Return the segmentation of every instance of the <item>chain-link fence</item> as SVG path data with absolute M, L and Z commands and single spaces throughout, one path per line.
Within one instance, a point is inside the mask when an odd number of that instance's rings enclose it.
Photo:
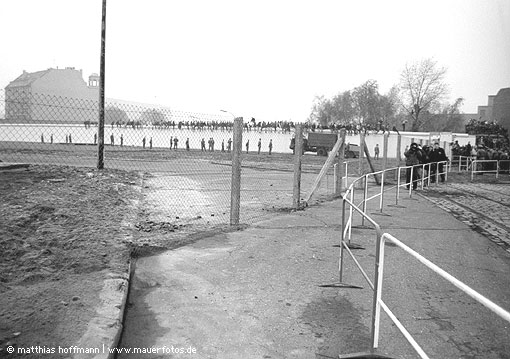
M 176 111 L 165 107 L 137 104 L 120 101 L 107 101 L 105 109 L 104 144 L 104 167 L 144 173 L 144 199 L 152 220 L 178 223 L 195 228 L 206 228 L 229 225 L 232 169 L 233 118 L 229 113 L 207 114 Z M 4 162 L 19 162 L 35 164 L 53 164 L 96 168 L 98 160 L 98 101 L 70 98 L 37 93 L 9 91 L 0 95 L 0 160 Z M 291 209 L 293 202 L 293 154 L 289 147 L 293 132 L 292 123 L 257 123 L 253 119 L 243 123 L 240 224 L 248 224 L 279 211 Z M 311 187 L 325 160 L 323 156 L 307 155 L 303 157 L 302 195 Z M 331 168 L 314 197 L 315 202 L 333 193 L 333 172 Z

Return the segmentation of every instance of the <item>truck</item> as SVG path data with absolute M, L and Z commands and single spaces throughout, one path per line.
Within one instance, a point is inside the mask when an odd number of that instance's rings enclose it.
M 337 134 L 333 133 L 322 133 L 310 132 L 307 137 L 303 139 L 303 152 L 316 152 L 320 156 L 327 156 L 328 154 L 333 148 L 337 140 Z M 352 144 L 347 144 L 345 147 L 345 158 L 354 158 L 359 157 L 359 146 Z M 291 140 L 290 149 L 292 149 L 294 154 L 295 141 L 294 137 Z

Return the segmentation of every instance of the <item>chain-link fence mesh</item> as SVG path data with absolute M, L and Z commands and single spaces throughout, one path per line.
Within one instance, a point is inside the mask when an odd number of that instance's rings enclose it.
M 107 101 L 105 107 L 104 146 L 104 167 L 144 173 L 144 208 L 151 208 L 146 217 L 155 222 L 170 222 L 197 229 L 229 225 L 232 164 L 233 117 L 228 113 L 208 114 L 175 111 L 169 108 L 130 103 L 122 101 Z M 0 95 L 0 160 L 4 162 L 19 162 L 39 164 L 53 164 L 96 168 L 98 155 L 98 101 L 70 98 L 37 93 L 9 91 Z M 291 209 L 293 202 L 293 181 L 294 157 L 289 147 L 293 132 L 292 124 L 284 122 L 259 124 L 245 119 L 243 126 L 240 223 L 249 224 L 277 212 Z M 310 154 L 303 157 L 301 186 L 302 196 L 310 189 L 326 158 Z M 316 202 L 333 193 L 333 171 L 331 168 L 313 198 Z

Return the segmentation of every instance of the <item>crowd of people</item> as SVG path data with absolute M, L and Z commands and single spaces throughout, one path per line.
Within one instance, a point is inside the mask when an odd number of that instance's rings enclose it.
M 420 179 L 426 177 L 430 174 L 430 182 L 433 183 L 440 179 L 443 183 L 445 180 L 445 161 L 449 161 L 444 149 L 440 147 L 437 141 L 432 147 L 428 145 L 421 146 L 414 142 L 408 147 L 406 147 L 404 154 L 406 158 L 406 166 L 414 166 L 412 167 L 406 168 L 406 188 L 409 189 L 411 185 L 413 189 L 416 189 Z M 423 173 L 423 171 L 429 171 L 430 173 Z M 423 166 L 424 164 L 429 166 Z
M 232 131 L 234 125 L 234 121 L 218 121 L 214 120 L 206 121 L 195 120 L 189 121 L 173 121 L 153 121 L 149 123 L 145 123 L 142 121 L 111 121 L 111 128 L 123 128 L 130 127 L 134 129 L 150 128 L 155 129 L 166 129 L 179 130 L 184 129 L 196 131 Z M 385 133 L 391 130 L 381 122 L 374 124 L 359 124 L 351 123 L 323 125 L 307 122 L 301 124 L 305 131 L 314 132 L 328 130 L 334 132 L 338 132 L 344 128 L 348 135 L 356 135 L 360 133 L 367 135 L 380 132 Z M 261 121 L 257 121 L 254 117 L 250 120 L 242 124 L 245 131 L 275 132 L 289 133 L 294 131 L 296 123 L 292 121 L 275 121 L 271 122 Z M 90 121 L 85 121 L 85 128 L 90 127 Z M 399 132 L 394 126 L 391 131 Z
M 508 172 L 510 165 L 510 155 L 508 142 L 501 138 L 495 138 L 493 139 L 489 136 L 481 136 L 477 138 L 477 144 L 473 147 L 469 141 L 467 145 L 460 146 L 456 140 L 451 145 L 453 156 L 463 156 L 482 161 L 491 161 L 489 162 L 479 162 L 479 170 L 484 171 L 495 171 L 498 165 L 495 161 L 501 161 L 499 164 L 499 170 L 502 172 Z
M 181 130 L 184 129 L 195 131 L 233 131 L 234 122 L 230 121 L 215 121 L 217 120 L 205 121 L 194 120 L 192 121 L 153 121 L 150 123 L 145 123 L 141 121 L 111 121 L 111 128 L 123 128 L 130 127 L 134 129 L 143 129 L 141 128 Z M 257 130 L 263 132 L 271 132 L 269 131 L 288 133 L 292 131 L 295 127 L 294 122 L 288 121 L 266 122 L 264 121 L 258 122 L 253 118 L 249 121 L 244 123 L 243 126 L 244 130 L 249 131 L 253 131 Z M 91 124 L 85 124 L 85 128 Z

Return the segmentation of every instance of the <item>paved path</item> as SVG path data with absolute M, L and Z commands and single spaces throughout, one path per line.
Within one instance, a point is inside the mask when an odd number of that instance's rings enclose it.
M 290 214 L 279 214 L 244 231 L 219 234 L 184 247 L 138 260 L 131 288 L 130 306 L 126 318 L 126 328 L 119 350 L 148 348 L 159 349 L 159 353 L 140 355 L 121 353 L 119 359 L 139 357 L 153 358 L 334 358 L 341 354 L 363 351 L 369 347 L 372 293 L 351 260 L 346 260 L 344 282 L 363 286 L 363 289 L 320 287 L 338 283 L 338 249 L 333 246 L 339 242 L 341 201 L 333 201 Z M 510 325 L 423 267 L 396 247 L 386 246 L 383 298 L 432 358 L 510 358 Z M 384 215 L 379 214 L 375 204 L 369 206 L 369 212 L 383 228 L 470 286 L 508 310 L 510 301 L 510 254 L 464 223 L 424 198 L 415 194 L 411 199 L 403 194 L 400 206 L 384 208 Z M 415 353 L 383 313 L 381 325 L 380 353 L 399 358 L 417 358 Z M 375 231 L 355 224 L 353 240 L 367 249 L 356 251 L 356 256 L 369 275 L 373 277 Z M 194 355 L 169 353 L 178 348 L 197 351 Z M 436 192 L 435 202 L 445 193 Z
M 423 193 L 437 205 L 474 229 L 480 232 L 510 253 L 510 184 L 465 183 L 451 183 L 446 186 L 431 186 L 431 189 Z

